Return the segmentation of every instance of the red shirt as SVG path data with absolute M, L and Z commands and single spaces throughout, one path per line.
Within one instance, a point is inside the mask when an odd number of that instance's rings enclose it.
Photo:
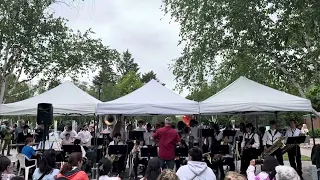
M 180 142 L 180 138 L 178 133 L 174 129 L 169 126 L 165 126 L 165 127 L 158 129 L 154 135 L 153 134 L 153 139 L 157 141 L 158 141 L 159 150 L 158 155 L 161 159 L 168 160 L 173 160 L 175 157 L 175 148 L 178 142 L 179 143 Z

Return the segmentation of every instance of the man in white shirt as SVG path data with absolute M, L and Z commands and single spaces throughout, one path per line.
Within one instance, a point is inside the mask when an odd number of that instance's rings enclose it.
M 73 142 L 77 136 L 77 132 L 73 130 L 72 131 L 72 126 L 68 126 L 60 135 L 60 137 L 62 140 L 65 139 L 65 136 L 67 133 L 70 134 L 70 137 Z
M 258 150 L 260 147 L 260 140 L 258 134 L 257 134 L 253 131 L 255 130 L 252 123 L 248 123 L 246 126 L 246 133 L 244 133 L 243 142 L 242 140 L 241 147 L 242 154 L 241 163 L 241 174 L 246 174 L 246 171 L 249 165 L 251 160 L 257 158 L 259 154 L 258 155 Z
M 191 133 L 194 139 L 193 138 L 193 143 L 196 145 L 198 145 L 199 141 L 199 131 L 198 122 L 196 120 L 192 120 L 191 119 L 190 124 Z
M 302 176 L 302 166 L 301 157 L 301 153 L 299 145 L 296 145 L 288 151 L 288 156 L 290 164 L 291 167 L 295 169 L 300 176 L 301 178 Z M 295 137 L 300 136 L 301 132 L 296 126 L 297 126 L 297 122 L 294 120 L 290 120 L 289 124 L 290 128 L 286 131 L 285 137 Z
M 270 121 L 270 130 L 266 131 L 263 136 L 262 141 L 264 148 L 264 150 L 266 150 L 274 144 L 277 140 L 283 136 L 277 129 L 277 125 L 276 121 Z M 284 165 L 283 163 L 283 159 L 282 152 L 281 148 L 279 148 L 272 154 L 271 155 L 276 157 L 280 165 Z
M 83 128 L 83 130 L 78 133 L 78 136 L 81 141 L 81 145 L 85 146 L 86 147 L 92 146 L 91 145 L 91 141 L 92 137 L 91 134 L 88 130 L 88 126 L 86 125 L 84 125 Z
M 152 137 L 153 133 L 152 130 L 151 132 L 152 127 L 150 123 L 148 123 L 147 126 L 147 130 L 144 134 L 144 138 L 145 144 L 151 146 L 149 145 L 154 145 L 154 142 Z
M 145 131 L 147 130 L 143 127 L 142 127 L 144 123 L 141 119 L 139 122 L 138 120 L 138 127 L 134 130 L 137 131 Z

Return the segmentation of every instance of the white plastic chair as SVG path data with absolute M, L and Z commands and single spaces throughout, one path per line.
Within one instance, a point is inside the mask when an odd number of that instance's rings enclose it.
M 16 156 L 20 164 L 19 170 L 18 172 L 18 176 L 20 175 L 21 171 L 21 169 L 25 169 L 25 180 L 28 180 L 29 170 L 34 167 L 37 167 L 37 160 L 33 159 L 30 159 L 23 154 L 19 153 L 20 154 L 16 154 L 18 155 Z M 28 161 L 32 161 L 36 164 L 30 166 L 26 166 L 26 160 Z

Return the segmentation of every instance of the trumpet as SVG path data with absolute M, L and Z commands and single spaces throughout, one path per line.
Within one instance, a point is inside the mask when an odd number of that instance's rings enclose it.
M 202 155 L 204 159 L 206 159 L 211 163 L 212 163 L 211 159 L 211 155 L 210 152 L 206 152 L 208 153 L 203 153 L 203 155 Z
M 119 160 L 119 156 L 115 154 L 112 154 L 110 158 L 111 162 L 115 162 Z

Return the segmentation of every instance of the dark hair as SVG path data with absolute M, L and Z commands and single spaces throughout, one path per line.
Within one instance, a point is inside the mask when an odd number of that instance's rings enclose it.
M 191 120 L 190 121 L 190 126 L 193 127 L 198 123 L 195 122 L 197 121 L 193 119 Z
M 71 131 L 72 130 L 72 126 L 68 126 L 67 129 L 67 130 Z
M 244 127 L 245 129 L 245 124 L 244 123 L 240 123 L 239 126 L 239 127 L 241 131 L 245 131 L 245 130 Z
M 121 138 L 121 134 L 119 133 L 115 133 L 114 137 L 119 137 L 120 136 Z
M 73 152 L 75 153 L 71 153 L 68 159 L 68 162 L 65 164 L 63 166 L 60 171 L 61 174 L 64 174 L 70 171 L 71 171 L 73 166 L 78 166 L 78 163 L 82 161 L 83 161 L 82 153 L 78 152 Z
M 24 177 L 19 176 L 15 176 L 10 179 L 11 180 L 24 180 Z
M 147 123 L 146 127 L 151 129 L 152 127 L 153 126 L 149 123 Z
M 265 157 L 261 170 L 269 174 L 269 178 L 272 179 L 274 179 L 275 173 L 274 174 L 275 170 L 275 167 L 279 165 L 278 161 L 275 157 L 271 156 L 266 156 L 268 157 Z
M 157 179 L 157 178 L 161 172 L 161 168 L 159 159 L 157 157 L 153 157 L 155 158 L 150 159 L 147 166 L 145 176 L 146 179 L 151 179 L 149 180 Z
M 271 125 L 276 125 L 277 124 L 276 121 L 272 120 L 268 123 Z
M 196 147 L 189 150 L 189 155 L 191 156 L 191 160 L 194 161 L 201 161 L 203 160 L 202 155 L 202 151 L 198 148 Z
M 74 141 L 74 145 L 80 145 L 81 144 L 81 140 L 79 139 L 75 139 Z
M 179 121 L 177 124 L 177 129 L 179 130 L 183 130 L 185 126 L 185 123 L 183 121 Z
M 55 167 L 56 155 L 55 150 L 51 149 L 46 151 L 45 151 L 40 162 L 39 163 L 39 169 L 40 173 L 50 174 Z
M 185 125 L 183 133 L 188 134 L 190 132 L 190 128 L 186 126 Z
M 260 127 L 259 128 L 259 132 L 265 133 L 266 129 L 266 128 L 262 126 Z M 263 134 L 262 135 L 263 137 Z
M 214 130 L 219 130 L 220 129 L 218 124 L 213 124 L 212 127 Z
M 98 165 L 99 171 L 99 175 L 108 175 L 112 168 L 112 162 L 107 158 L 103 158 L 99 161 Z
M 23 128 L 24 129 L 29 129 L 29 126 L 28 125 L 24 125 Z
M 66 133 L 65 136 L 70 136 L 70 133 Z
M 171 128 L 175 129 L 175 125 L 173 124 L 172 123 Z
M 1 176 L 4 171 L 6 171 L 11 164 L 11 160 L 5 156 L 0 155 L 0 180 L 1 180 Z
M 29 143 L 33 142 L 33 137 L 28 137 L 25 141 L 25 145 L 29 144 Z

